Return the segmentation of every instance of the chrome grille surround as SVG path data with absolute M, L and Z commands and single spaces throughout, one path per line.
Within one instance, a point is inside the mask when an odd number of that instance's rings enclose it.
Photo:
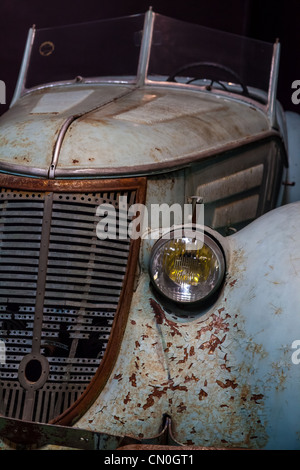
M 0 195 L 0 337 L 5 344 L 6 352 L 6 363 L 0 366 L 0 413 L 6 416 L 30 421 L 51 422 L 75 404 L 85 391 L 95 376 L 103 359 L 119 307 L 121 293 L 124 286 L 131 245 L 129 238 L 120 240 L 98 240 L 95 227 L 100 219 L 95 212 L 101 203 L 112 204 L 116 210 L 120 229 L 127 229 L 130 218 L 122 218 L 118 209 L 118 199 L 120 195 L 127 196 L 128 207 L 135 202 L 137 193 L 136 189 L 89 192 L 65 192 L 20 190 L 2 188 Z

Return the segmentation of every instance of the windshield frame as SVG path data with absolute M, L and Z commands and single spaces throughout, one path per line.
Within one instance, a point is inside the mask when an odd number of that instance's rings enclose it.
M 149 73 L 149 66 L 151 58 L 151 53 L 154 42 L 155 19 L 158 17 L 168 20 L 168 17 L 155 13 L 150 8 L 146 13 L 139 16 L 144 16 L 144 26 L 142 33 L 136 76 L 123 77 L 111 76 L 88 77 L 81 80 L 81 77 L 70 80 L 64 80 L 44 83 L 28 88 L 25 86 L 29 68 L 35 38 L 37 29 L 34 26 L 29 30 L 21 67 L 14 95 L 10 107 L 22 96 L 37 89 L 41 89 L 51 87 L 55 85 L 66 85 L 73 84 L 79 81 L 87 84 L 106 83 L 129 84 L 134 85 L 138 87 L 146 85 L 168 86 L 182 88 L 207 90 L 207 86 L 192 83 L 167 82 L 165 78 L 153 80 Z M 273 47 L 269 77 L 268 89 L 260 94 L 259 91 L 255 97 L 255 91 L 251 94 L 250 98 L 233 92 L 235 98 L 247 101 L 254 102 L 265 110 L 268 115 L 271 125 L 275 125 L 277 87 L 279 70 L 280 46 L 279 41 L 276 41 Z M 209 91 L 222 95 L 230 95 L 231 91 L 224 91 L 218 86 Z M 250 42 L 252 38 L 245 38 L 241 36 L 237 37 Z M 221 31 L 205 28 L 213 33 L 214 31 L 219 33 Z M 185 25 L 189 24 L 179 20 L 175 20 Z M 133 15 L 129 17 L 122 18 L 131 18 L 139 15 Z M 264 42 L 255 40 L 258 44 Z M 117 20 L 121 18 L 116 18 L 110 21 Z

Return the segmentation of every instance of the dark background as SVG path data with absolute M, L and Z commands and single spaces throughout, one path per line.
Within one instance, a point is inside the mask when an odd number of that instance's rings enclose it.
M 194 1 L 188 0 L 60 0 L 42 1 L 38 0 L 0 0 L 0 79 L 6 83 L 6 105 L 0 104 L 0 115 L 6 110 L 12 98 L 18 75 L 28 31 L 34 23 L 37 28 L 41 28 L 146 12 L 151 5 L 155 12 L 175 18 L 273 43 L 278 37 L 282 46 L 278 96 L 285 109 L 300 113 L 300 105 L 294 105 L 291 100 L 292 90 L 291 85 L 294 80 L 300 80 L 300 0 L 288 0 L 277 2 L 273 0 L 200 0 Z

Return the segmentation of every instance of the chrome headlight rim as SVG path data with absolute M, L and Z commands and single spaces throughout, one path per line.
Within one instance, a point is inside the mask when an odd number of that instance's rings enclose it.
M 155 242 L 152 248 L 149 264 L 149 273 L 152 285 L 157 296 L 168 305 L 177 309 L 178 307 L 188 311 L 192 311 L 211 304 L 215 301 L 225 281 L 226 269 L 226 259 L 225 252 L 219 240 L 219 237 L 214 237 L 212 231 L 204 228 L 194 227 L 187 227 L 189 228 L 179 227 L 179 230 L 184 230 L 184 238 L 195 238 L 195 230 L 198 232 L 196 236 L 199 236 L 199 231 L 202 235 L 204 244 L 208 246 L 216 255 L 219 265 L 219 269 L 217 279 L 213 286 L 206 295 L 195 300 L 181 300 L 175 299 L 168 295 L 159 285 L 156 281 L 153 269 L 154 261 L 157 254 L 170 240 L 182 238 L 177 236 L 178 232 L 178 228 L 170 230 Z

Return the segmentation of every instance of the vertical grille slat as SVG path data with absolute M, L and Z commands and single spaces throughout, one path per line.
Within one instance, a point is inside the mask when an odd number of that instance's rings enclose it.
M 97 236 L 97 224 L 101 219 L 96 212 L 98 206 L 103 203 L 115 208 L 117 216 L 117 234 L 127 228 L 130 221 L 125 213 L 118 211 L 119 196 L 127 196 L 128 207 L 136 201 L 136 190 L 124 191 L 110 191 L 90 193 L 40 192 L 2 189 L 0 193 L 0 337 L 6 344 L 6 364 L 0 367 L 0 412 L 6 416 L 35 421 L 48 422 L 66 410 L 80 397 L 95 374 L 104 356 L 117 310 L 126 272 L 130 247 L 130 239 L 100 240 Z M 42 382 L 39 367 L 47 378 Z

